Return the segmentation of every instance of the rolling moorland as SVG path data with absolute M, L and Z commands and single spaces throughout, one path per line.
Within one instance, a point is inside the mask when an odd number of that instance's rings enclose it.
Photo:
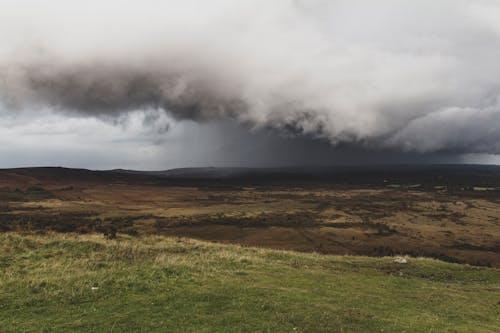
M 495 332 L 500 322 L 500 168 L 489 166 L 381 166 L 377 167 L 250 169 L 226 168 L 180 169 L 161 172 L 142 172 L 127 170 L 97 171 L 57 168 L 0 169 L 0 322 L 3 331 L 140 331 L 320 331 Z M 394 262 L 402 255 L 407 263 Z

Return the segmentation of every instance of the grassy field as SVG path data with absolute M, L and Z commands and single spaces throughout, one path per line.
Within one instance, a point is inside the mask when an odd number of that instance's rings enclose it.
M 22 183 L 8 187 L 0 185 L 0 232 L 17 231 L 48 231 L 82 233 L 102 233 L 111 228 L 128 235 L 153 235 L 176 236 L 277 249 L 337 254 L 380 256 L 399 254 L 430 257 L 451 262 L 500 267 L 500 197 L 491 193 L 477 195 L 473 193 L 445 194 L 412 190 L 374 189 L 358 189 L 354 187 L 326 187 L 316 184 L 310 184 L 304 187 L 282 186 L 256 186 L 251 188 L 228 185 L 223 191 L 217 187 L 167 186 L 156 186 L 145 184 L 80 183 L 63 181 L 58 183 L 43 183 L 33 187 L 21 187 Z
M 499 269 L 446 263 L 431 259 L 409 258 L 407 264 L 397 264 L 392 257 L 377 258 L 323 255 L 280 251 L 211 243 L 185 239 L 154 236 L 136 237 L 121 235 L 115 240 L 106 240 L 98 234 L 79 235 L 51 233 L 43 235 L 24 235 L 17 233 L 0 233 L 0 332 L 276 332 L 497 332 L 500 325 L 500 273 Z

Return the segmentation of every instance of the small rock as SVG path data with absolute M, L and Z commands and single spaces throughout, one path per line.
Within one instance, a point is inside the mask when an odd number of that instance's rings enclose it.
M 400 257 L 399 257 L 395 259 L 394 258 L 394 262 L 400 264 L 406 264 L 408 262 L 406 258 Z

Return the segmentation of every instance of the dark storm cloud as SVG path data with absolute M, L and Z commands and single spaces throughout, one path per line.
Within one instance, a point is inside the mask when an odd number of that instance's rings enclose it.
M 53 65 L 51 61 L 25 65 L 15 69 L 15 75 L 9 74 L 8 69 L 4 71 L 4 82 L 0 85 L 4 101 L 7 106 L 14 109 L 29 104 L 34 105 L 47 104 L 61 110 L 71 110 L 80 111 L 87 114 L 103 115 L 111 115 L 139 109 L 162 108 L 169 111 L 178 118 L 200 120 L 227 117 L 244 109 L 242 102 L 233 99 L 215 88 L 216 83 L 203 82 L 200 80 L 190 81 L 182 74 L 170 72 L 161 68 L 148 67 L 144 68 L 135 68 L 97 62 L 87 65 Z M 13 93 L 12 86 L 22 87 Z
M 0 100 L 11 111 L 48 106 L 63 111 L 77 111 L 84 114 L 114 116 L 135 109 L 163 109 L 178 119 L 202 121 L 231 119 L 252 128 L 273 128 L 288 136 L 302 136 L 366 151 L 392 150 L 422 153 L 441 151 L 500 153 L 500 23 L 500 5 L 495 1 L 452 0 L 407 2 L 392 0 L 376 1 L 240 1 L 218 0 L 207 2 L 190 0 L 178 1 L 52 1 L 48 3 L 18 0 L 0 3 Z

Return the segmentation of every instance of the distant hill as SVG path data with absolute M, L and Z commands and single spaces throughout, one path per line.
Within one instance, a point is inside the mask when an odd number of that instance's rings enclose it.
M 321 181 L 340 184 L 370 184 L 399 183 L 434 183 L 451 184 L 500 186 L 500 166 L 492 165 L 377 165 L 375 166 L 344 166 L 322 167 L 288 167 L 266 168 L 217 168 L 213 167 L 201 168 L 182 168 L 160 171 L 113 170 L 110 172 L 159 177 L 169 179 L 248 181 Z
M 159 185 L 178 184 L 196 184 L 201 182 L 254 183 L 268 183 L 321 182 L 327 184 L 364 185 L 381 186 L 402 184 L 411 185 L 421 184 L 457 187 L 472 186 L 500 187 L 500 166 L 488 165 L 378 165 L 374 166 L 345 166 L 323 167 L 292 167 L 270 168 L 226 168 L 207 167 L 201 168 L 182 168 L 160 171 L 143 171 L 119 169 L 98 171 L 57 167 L 43 167 L 8 169 L 0 169 L 0 185 L 11 183 L 24 183 L 35 184 L 39 182 L 125 182 L 154 183 Z

